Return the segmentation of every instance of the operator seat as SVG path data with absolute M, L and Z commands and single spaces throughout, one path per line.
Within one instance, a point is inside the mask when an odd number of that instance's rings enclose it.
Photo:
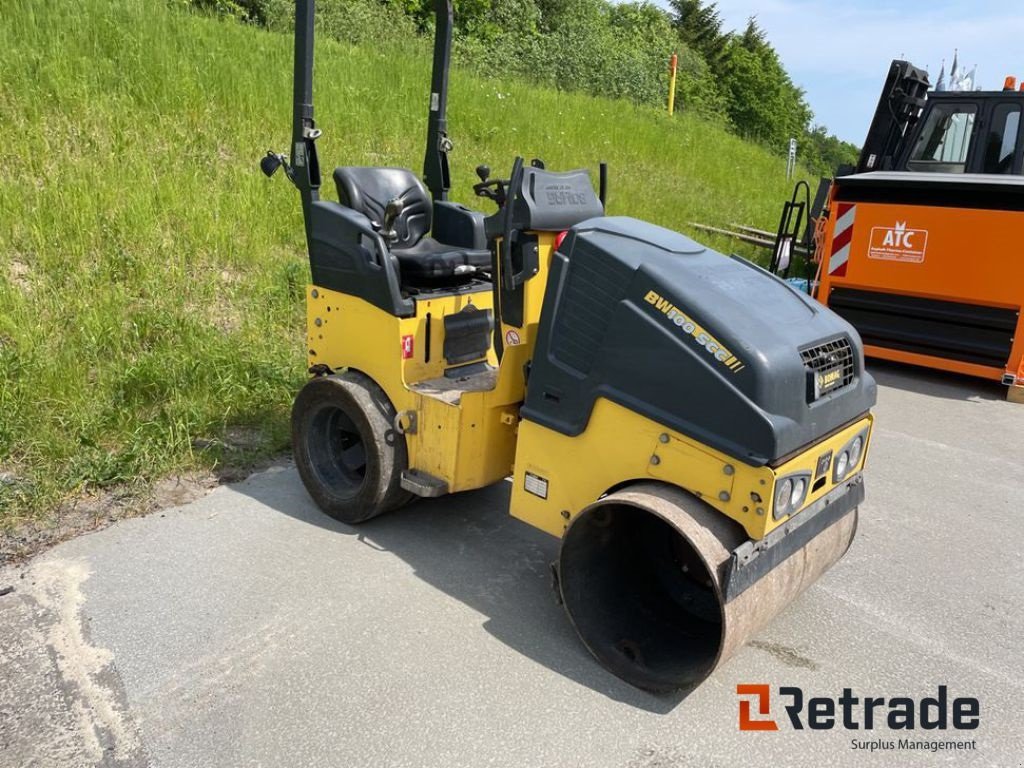
M 387 202 L 399 197 L 405 205 L 393 225 L 398 238 L 390 244 L 390 252 L 398 260 L 402 284 L 423 287 L 455 284 L 463 282 L 478 270 L 490 271 L 491 256 L 488 250 L 442 244 L 426 234 L 432 229 L 432 201 L 423 183 L 409 169 L 349 166 L 336 168 L 333 173 L 341 204 L 363 214 L 377 226 L 382 225 Z

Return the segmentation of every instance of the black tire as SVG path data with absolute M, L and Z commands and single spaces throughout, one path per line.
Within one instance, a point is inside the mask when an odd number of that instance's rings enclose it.
M 315 378 L 306 384 L 297 396 L 292 411 L 292 439 L 296 465 L 305 487 L 319 507 L 328 515 L 346 524 L 358 524 L 406 503 L 412 496 L 400 487 L 401 473 L 409 466 L 405 437 L 394 429 L 395 409 L 382 389 L 372 379 L 360 373 L 347 371 L 340 374 Z

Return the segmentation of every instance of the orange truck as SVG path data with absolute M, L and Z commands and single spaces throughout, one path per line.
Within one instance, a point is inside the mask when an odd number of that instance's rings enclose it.
M 860 332 L 868 356 L 995 380 L 1009 387 L 1009 398 L 1024 402 L 1024 195 L 1022 118 L 1024 92 L 1008 77 L 1003 91 L 928 92 L 927 74 L 905 62 L 894 60 L 857 168 L 832 180 L 819 220 L 815 278 L 810 284 L 816 298 L 849 321 Z

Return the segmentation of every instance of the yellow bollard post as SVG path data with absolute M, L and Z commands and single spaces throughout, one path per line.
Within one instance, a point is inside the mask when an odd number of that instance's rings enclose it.
M 673 53 L 670 60 L 670 76 L 668 102 L 668 113 L 671 117 L 674 113 L 676 85 L 677 63 L 677 54 Z

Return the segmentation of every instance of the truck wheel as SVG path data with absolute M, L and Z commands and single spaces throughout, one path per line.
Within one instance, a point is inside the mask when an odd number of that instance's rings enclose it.
M 382 389 L 370 378 L 357 372 L 347 371 L 341 374 L 318 377 L 308 382 L 297 395 L 292 411 L 292 441 L 297 468 L 305 487 L 319 507 L 328 515 L 346 524 L 357 524 L 404 504 L 411 496 L 400 487 L 400 478 L 408 463 L 405 438 L 394 429 L 395 409 Z

